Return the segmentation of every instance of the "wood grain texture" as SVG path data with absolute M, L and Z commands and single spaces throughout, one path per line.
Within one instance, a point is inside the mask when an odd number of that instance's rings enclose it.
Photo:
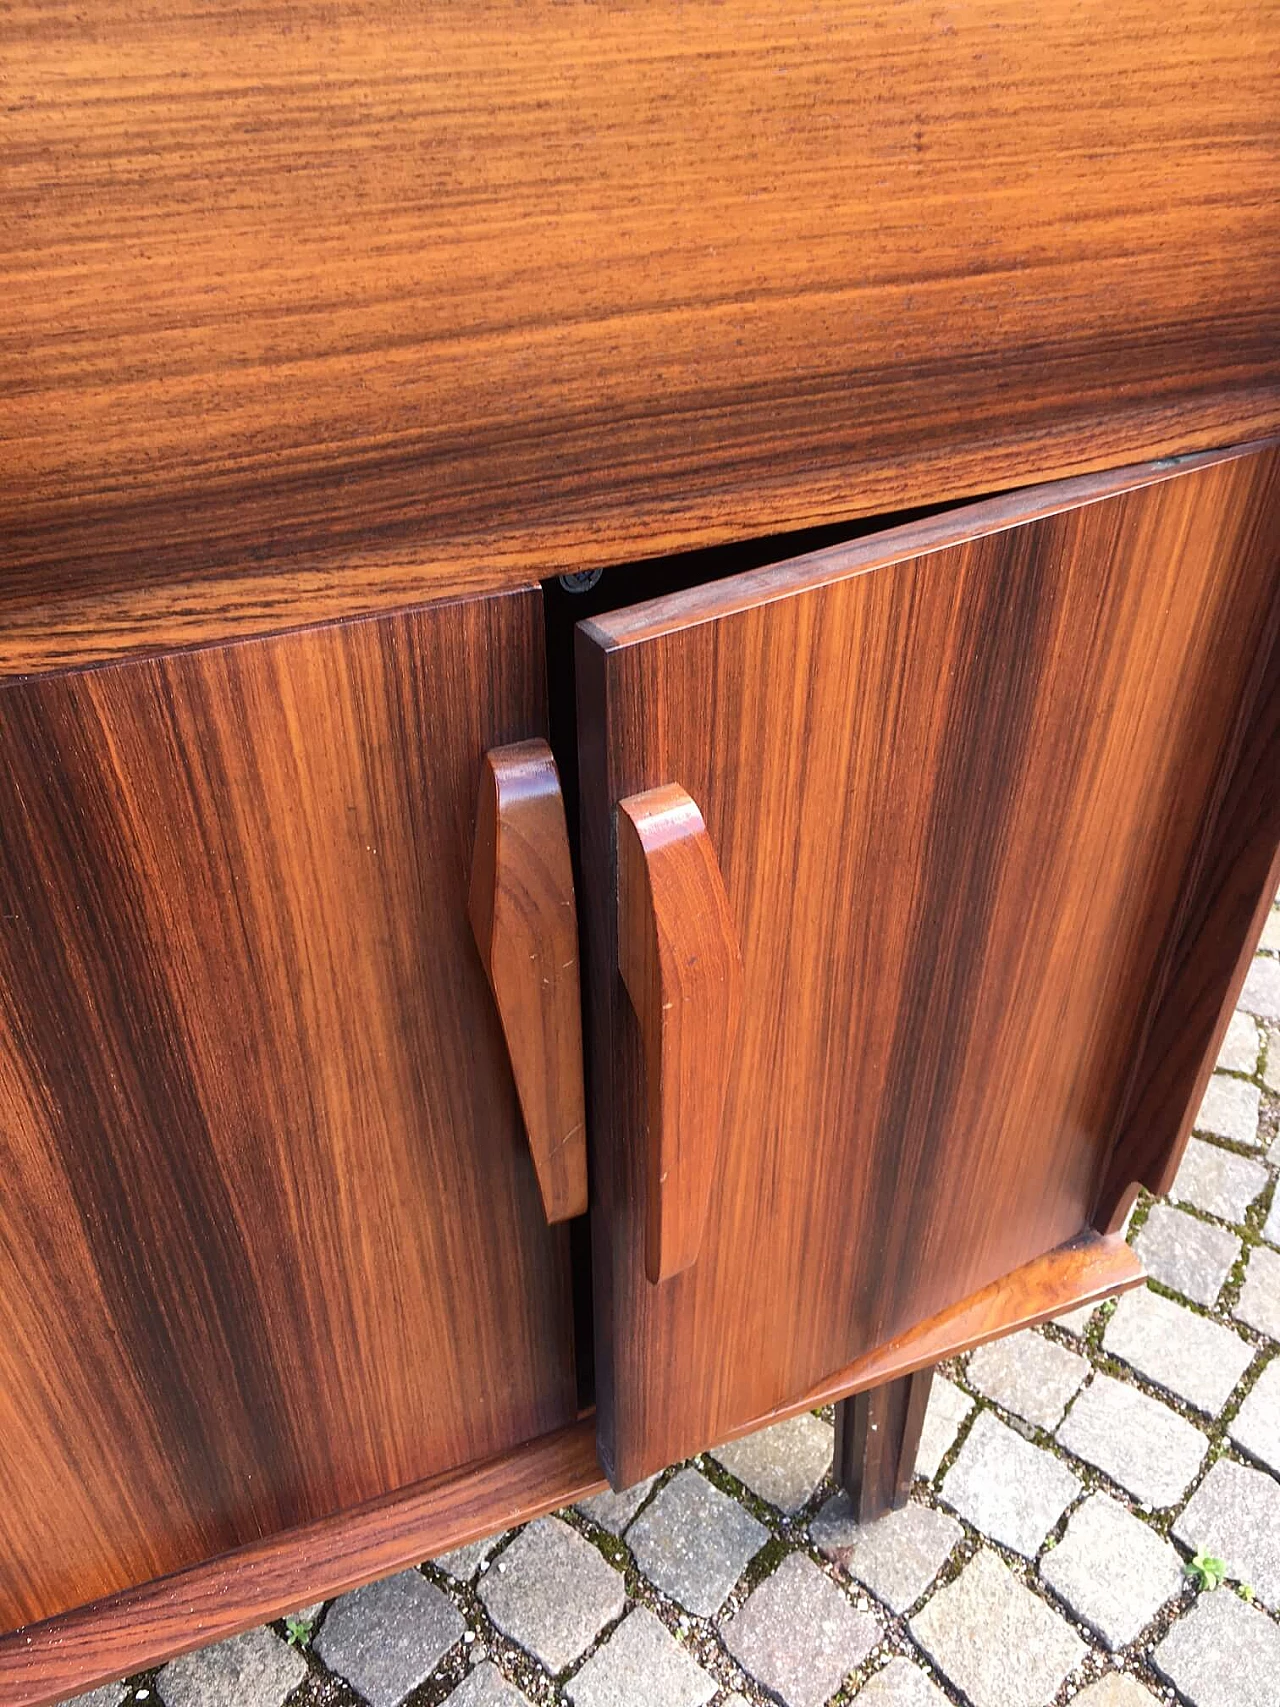
M 259 561 L 273 546 L 270 532 L 232 569 L 214 569 L 202 561 L 190 574 L 154 575 L 126 552 L 122 572 L 113 578 L 102 558 L 25 577 L 0 566 L 0 682 L 61 669 L 283 632 L 307 625 L 402 609 L 419 603 L 509 589 L 529 580 L 493 563 L 445 563 L 412 544 L 384 551 L 367 542 L 338 553 L 300 551 L 291 555 L 286 568 L 262 568 Z
M 49 1707 L 71 1693 L 125 1676 L 281 1616 L 316 1598 L 325 1599 L 606 1489 L 596 1458 L 593 1419 L 589 1418 L 482 1463 L 439 1475 L 364 1505 L 257 1542 L 92 1605 L 0 1637 L 0 1698 L 7 1707 Z
M 905 1504 L 909 1495 L 920 1438 L 933 1377 L 933 1368 L 926 1368 L 840 1401 L 835 1407 L 834 1478 L 847 1496 L 853 1518 L 857 1524 L 868 1524 Z
M 915 553 L 906 529 L 876 559 L 838 551 L 593 620 L 579 629 L 583 826 L 591 1005 L 599 1058 L 590 1092 L 596 1237 L 597 1371 L 603 1462 L 620 1485 L 724 1437 L 740 1419 L 789 1403 L 832 1373 L 1088 1227 L 1129 1102 L 1128 1079 L 1160 1002 L 1169 942 L 1181 932 L 1190 876 L 1248 738 L 1280 588 L 1280 454 L 1272 448 L 1182 472 L 1139 470 L 1131 490 L 1093 499 L 1089 484 L 1026 495 L 1026 523 L 1011 500 L 950 519 L 951 542 L 935 547 L 936 519 Z M 720 861 L 745 965 L 743 1018 L 706 1232 L 697 1264 L 660 1289 L 644 1282 L 637 1031 L 616 974 L 617 943 L 607 883 L 615 802 L 662 782 L 676 782 L 699 802 Z M 1257 875 L 1233 857 L 1214 882 L 1254 900 Z M 1232 967 L 1211 962 L 1206 1003 L 1219 1013 Z
M 1140 1050 L 1135 1051 L 1125 1107 L 1095 1211 L 1095 1224 L 1106 1230 L 1119 1229 L 1140 1185 L 1161 1196 L 1170 1190 L 1254 952 L 1280 883 L 1280 596 L 1261 616 L 1253 679 L 1246 684 L 1217 791 L 1188 866 L 1177 925 L 1166 938 L 1165 957 Z M 1274 513 L 1261 506 L 1243 519 L 1257 534 L 1242 549 L 1253 556 L 1280 555 L 1280 531 Z
M 679 787 L 669 784 L 620 802 L 617 811 L 617 882 L 618 968 L 638 1020 L 644 1064 L 645 1268 L 650 1282 L 657 1283 L 680 1273 L 696 1260 L 712 1187 L 742 1002 L 742 962 L 733 919 L 713 847 L 697 804 Z
M 1042 1255 L 862 1356 L 814 1387 L 782 1414 L 824 1407 L 854 1393 L 891 1382 L 1016 1331 L 1041 1324 L 1071 1310 L 1102 1302 L 1144 1284 L 1146 1275 L 1136 1254 L 1119 1234 L 1101 1235 L 1089 1231 Z
M 642 8 L 559 0 L 406 9 L 390 0 L 270 0 L 254 9 L 135 0 L 20 0 L 6 12 L 0 428 L 7 450 L 0 514 L 4 601 L 14 627 L 39 630 L 41 595 L 109 594 L 118 625 L 164 618 L 145 590 L 225 572 L 261 577 L 383 553 L 421 595 L 422 562 L 526 576 L 913 505 L 1264 433 L 1280 425 L 1280 234 L 1274 214 L 1280 111 L 1274 96 L 1280 17 L 1270 0 L 1060 0 L 1034 9 L 999 0 L 910 8 L 886 0 L 807 7 L 718 0 Z
M 482 771 L 468 906 L 473 930 L 498 1008 L 547 1220 L 551 1224 L 587 1212 L 587 1162 L 578 937 L 570 847 L 558 771 L 549 745 L 539 738 L 486 753 Z
M 288 1612 L 314 1596 L 330 1597 L 407 1565 L 599 1492 L 607 1486 L 595 1456 L 595 1416 L 587 1415 L 575 1424 L 478 1465 L 441 1475 L 344 1513 L 299 1528 L 0 1638 L 0 1695 L 9 1707 L 47 1707 L 69 1692 L 131 1673 Z M 843 1385 L 825 1387 L 780 1413 L 786 1415 L 838 1401 L 847 1393 L 966 1351 L 992 1338 L 1141 1284 L 1144 1274 L 1132 1249 L 1120 1238 L 1088 1235 L 1004 1278 L 961 1305 L 841 1374 Z M 754 1418 L 737 1432 L 747 1433 L 781 1416 Z
M 31 680 L 0 688 L 0 1149 L 5 1187 L 0 1233 L 0 1628 L 34 1620 L 340 1510 L 560 1426 L 576 1415 L 567 1235 L 546 1226 L 496 1014 L 467 925 L 467 879 L 477 781 L 484 752 L 544 728 L 541 603 L 536 589 L 149 661 Z

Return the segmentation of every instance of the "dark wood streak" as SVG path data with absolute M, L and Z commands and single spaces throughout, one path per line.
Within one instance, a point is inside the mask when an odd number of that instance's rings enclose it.
M 977 1069 L 992 1040 L 979 1007 L 975 968 L 981 961 L 999 900 L 1001 866 L 1026 762 L 1060 589 L 1052 573 L 1054 556 L 1033 526 L 999 534 L 986 572 L 959 614 L 946 693 L 945 723 L 931 785 L 921 862 L 928 873 L 949 873 L 949 881 L 922 884 L 906 932 L 901 979 L 878 1125 L 870 1141 L 877 1163 L 868 1186 L 869 1225 L 881 1230 L 881 1261 L 862 1311 L 873 1339 L 887 1339 L 908 1325 L 919 1283 L 914 1271 L 936 1202 L 961 1078 Z M 908 1150 L 899 1139 L 908 1130 L 925 1136 Z
M 592 1111 L 598 1391 L 603 1463 L 619 1486 L 734 1432 L 742 1419 L 777 1412 L 890 1339 L 1088 1227 L 1122 1130 L 1130 1074 L 1139 1059 L 1165 1105 L 1151 1149 L 1127 1139 L 1114 1166 L 1150 1179 L 1167 1167 L 1207 1043 L 1225 1007 L 1273 856 L 1274 786 L 1262 780 L 1276 731 L 1272 626 L 1280 587 L 1275 446 L 1177 468 L 1146 468 L 1029 492 L 591 620 L 579 629 L 584 894 L 593 1055 Z M 746 995 L 710 1210 L 697 1264 L 658 1288 L 643 1279 L 640 1065 L 634 1024 L 617 976 L 606 820 L 622 797 L 676 783 L 700 803 L 741 935 Z M 1271 804 L 1238 812 L 1248 778 Z M 1186 962 L 1180 990 L 1160 969 Z
M 258 1298 L 241 1228 L 182 1044 L 182 1026 L 165 979 L 173 971 L 140 892 L 141 879 L 108 805 L 111 754 L 101 724 L 84 697 L 64 690 L 56 699 L 11 695 L 0 757 L 0 854 L 11 904 L 20 906 L 20 930 L 8 933 L 0 1006 L 19 1072 L 42 1092 L 38 1129 L 55 1149 L 101 1294 L 155 1437 L 166 1442 L 191 1509 L 219 1515 L 200 1525 L 197 1544 L 214 1552 L 232 1545 L 236 1531 L 221 1515 L 236 1510 L 255 1461 L 298 1462 L 299 1452 L 278 1376 L 257 1336 L 243 1329 L 257 1314 Z M 148 709 L 152 741 L 182 751 L 168 684 L 159 683 Z M 160 1264 L 153 1243 L 156 1211 L 177 1204 L 196 1240 L 172 1239 Z M 299 1521 L 290 1489 L 281 1488 L 256 1505 L 256 1519 L 270 1529 Z M 178 806 L 175 827 L 212 856 L 207 827 Z M 104 1141 L 114 1106 L 129 1109 L 128 1142 Z M 104 823 L 93 864 L 84 857 L 83 826 Z M 55 753 L 61 762 L 33 768 L 30 755 Z M 211 792 L 225 799 L 229 779 L 215 774 Z M 90 1037 L 104 1041 L 102 1052 L 81 1046 Z M 216 772 L 216 746 L 204 762 Z

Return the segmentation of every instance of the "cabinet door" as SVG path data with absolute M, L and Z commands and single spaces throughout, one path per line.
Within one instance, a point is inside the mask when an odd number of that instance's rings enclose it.
M 1260 886 L 1275 851 L 1276 739 L 1253 725 L 1277 710 L 1277 453 L 1273 448 L 1180 471 L 1155 468 L 1039 489 L 585 622 L 577 635 L 591 991 L 598 1389 L 602 1459 L 620 1486 L 797 1400 L 859 1356 L 1112 1215 L 1101 1200 L 1134 1096 L 1159 1101 L 1134 1079 L 1145 1051 L 1168 1079 L 1195 1045 L 1169 993 L 1213 1014 L 1199 1029 L 1201 1055 L 1231 978 L 1219 946 L 1197 963 L 1183 927 L 1209 887 Z M 1182 1128 L 1198 1057 L 1135 1150 L 1165 1156 Z
M 487 749 L 545 732 L 541 595 L 522 591 L 4 685 L 0 697 L 0 1626 L 31 1620 L 514 1445 L 576 1415 L 566 1228 L 546 1225 L 499 1023 L 468 923 L 468 879 L 481 760 Z

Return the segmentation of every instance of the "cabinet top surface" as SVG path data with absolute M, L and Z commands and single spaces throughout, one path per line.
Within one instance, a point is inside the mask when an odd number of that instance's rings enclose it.
M 0 428 L 8 447 L 0 520 L 0 633 L 43 622 L 90 629 L 103 599 L 127 622 L 153 587 L 218 585 L 218 608 L 251 603 L 283 576 L 303 603 L 336 573 L 370 602 L 468 588 L 902 507 L 1259 435 L 1280 427 L 1280 230 L 1273 216 L 1280 141 L 1280 12 L 1266 0 L 1171 0 L 1091 0 L 1026 9 L 998 0 L 943 5 L 690 3 L 636 9 L 535 0 L 515 11 L 469 0 L 425 11 L 369 0 L 337 10 L 312 0 L 247 9 L 22 0 L 6 15 L 5 288 L 0 295 Z

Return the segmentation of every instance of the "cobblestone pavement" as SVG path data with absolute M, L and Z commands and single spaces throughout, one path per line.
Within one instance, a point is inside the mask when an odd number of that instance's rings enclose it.
M 1043 1707 L 1073 1699 L 1083 1707 L 1138 1707 L 1180 1699 L 1194 1707 L 1280 1707 L 1280 906 L 1271 915 L 1170 1199 L 1139 1202 L 1128 1230 L 1153 1279 L 1147 1290 L 986 1347 L 947 1366 L 935 1381 L 911 1503 L 860 1531 L 830 1483 L 831 1420 L 806 1415 L 683 1465 L 624 1495 L 605 1495 L 302 1613 L 297 1621 L 255 1631 L 82 1699 L 96 1707 L 360 1707 L 540 1707 L 743 1707 L 775 1700 L 792 1707 L 854 1701 L 861 1707 Z M 1223 1561 L 1224 1586 L 1200 1589 L 1186 1569 L 1191 1558 Z

